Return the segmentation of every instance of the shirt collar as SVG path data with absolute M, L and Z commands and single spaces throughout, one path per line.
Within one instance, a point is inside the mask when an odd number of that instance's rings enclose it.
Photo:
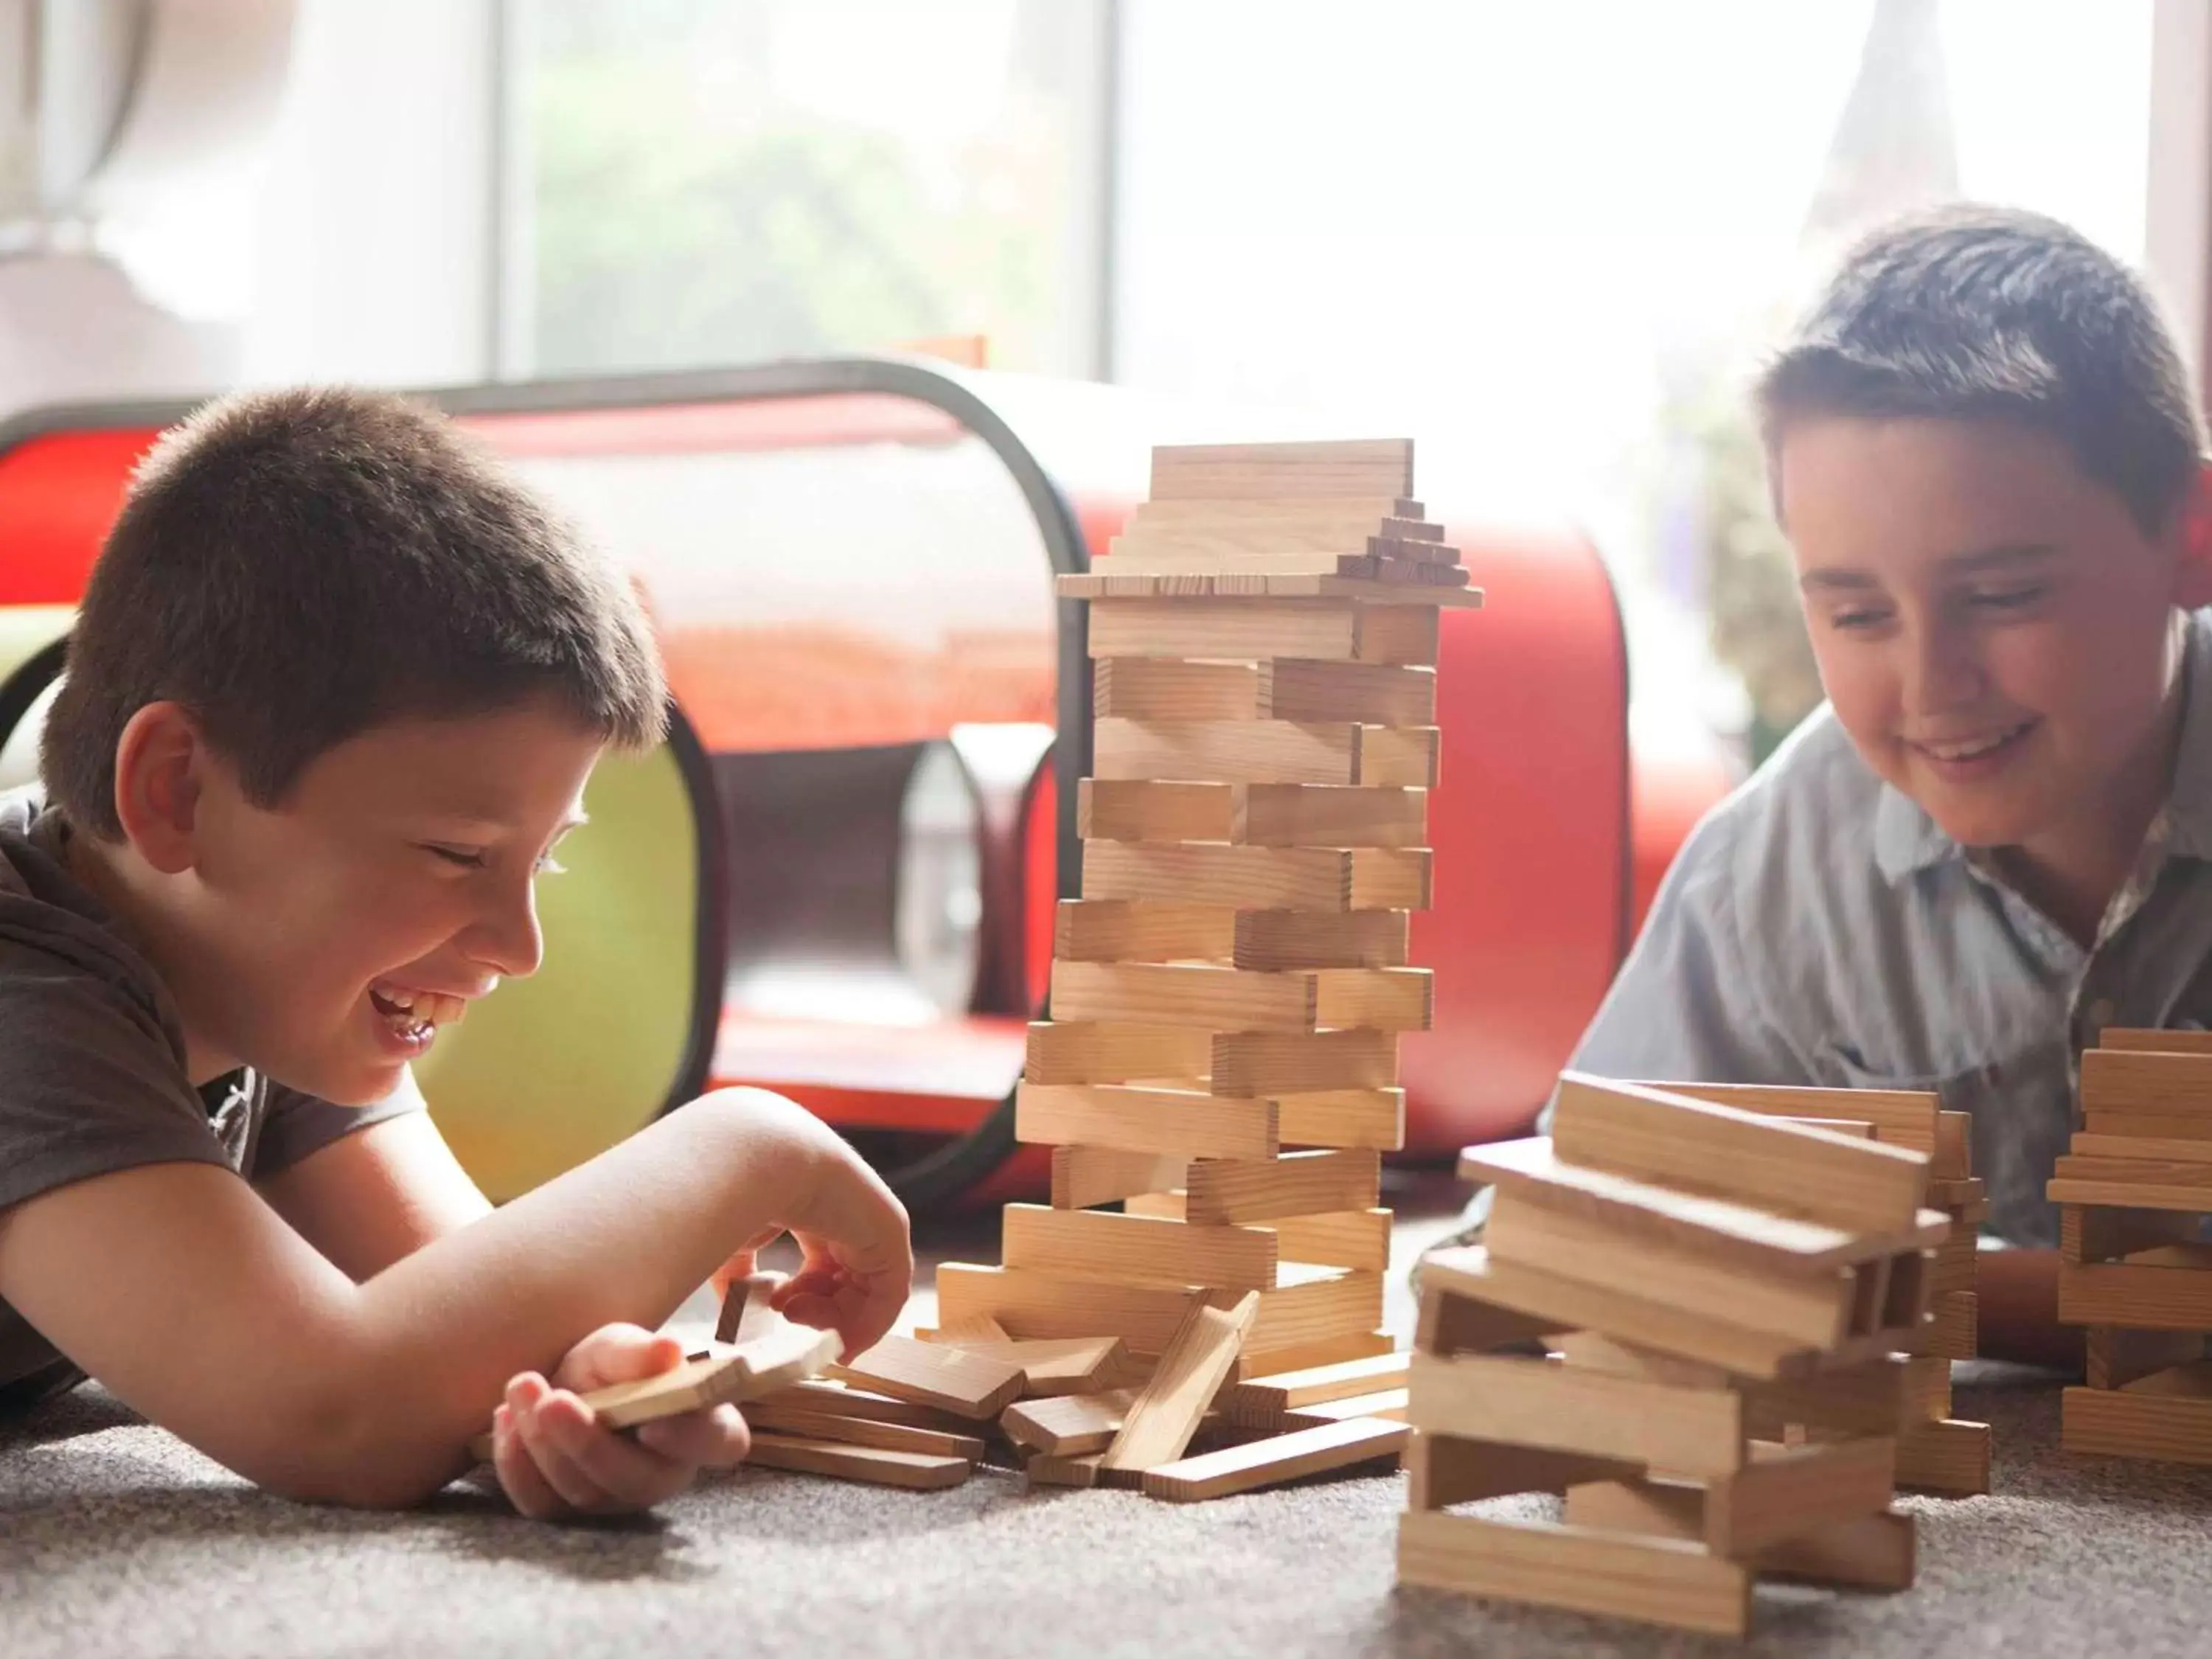
M 2197 611 L 2186 617 L 2183 660 L 2184 700 L 2174 775 L 2162 814 L 2168 854 L 2212 860 L 2212 612 Z M 1920 872 L 1965 857 L 1965 849 L 1938 827 L 1931 817 L 1905 794 L 1884 782 L 1878 799 L 1874 830 L 1875 864 L 1887 880 L 1895 884 Z

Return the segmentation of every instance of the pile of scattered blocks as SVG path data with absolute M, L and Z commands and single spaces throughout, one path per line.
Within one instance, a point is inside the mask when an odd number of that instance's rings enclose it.
M 1090 574 L 1061 578 L 1062 596 L 1089 600 L 1097 719 L 1078 811 L 1085 845 L 1080 895 L 1057 913 L 1049 1020 L 1032 1027 L 1015 1125 L 1020 1140 L 1053 1148 L 1051 1204 L 1007 1206 L 1000 1267 L 946 1264 L 937 1277 L 943 1331 L 986 1358 L 995 1343 L 1115 1337 L 1133 1370 L 1115 1387 L 1018 1406 L 1004 1418 L 1036 1480 L 1138 1483 L 1166 1496 L 1201 1496 L 1393 1452 L 1405 1431 L 1389 1418 L 1403 1368 L 1380 1328 L 1392 1216 L 1380 1203 L 1380 1153 L 1403 1144 L 1398 1035 L 1431 1024 L 1431 975 L 1407 964 L 1410 913 L 1430 902 L 1427 796 L 1439 769 L 1435 674 L 1441 608 L 1480 604 L 1458 555 L 1412 496 L 1412 444 L 1386 441 L 1158 449 L 1149 499 Z M 1261 1433 L 1260 1446 L 1224 1446 L 1197 1470 L 1183 1456 L 1200 1431 Z M 1272 1432 L 1348 1392 L 1363 1407 Z
M 1552 1137 L 1469 1150 L 1462 1169 L 1497 1188 L 1484 1244 L 1428 1257 L 1410 1391 L 1409 1504 L 1399 1540 L 1401 1582 L 1734 1634 L 1748 1628 L 1753 1583 L 1762 1572 L 1889 1590 L 1910 1586 L 1915 1565 L 1912 1517 L 1892 1508 L 1899 1433 L 1924 1420 L 1904 1351 L 1923 1340 L 1937 1261 L 1954 1219 L 1923 1206 L 1929 1161 L 1924 1153 L 1677 1092 L 1568 1074 L 1561 1079 Z M 1561 1494 L 1563 1521 L 1446 1513 L 1451 1506 L 1517 1493 Z
M 2205 1334 L 2212 1331 L 2212 1246 L 2202 1241 L 2203 1218 L 2212 1210 L 2212 1033 L 2113 1029 L 2081 1058 L 2082 1123 L 2046 1190 L 2063 1218 L 2057 1316 L 2063 1322 L 2086 1327 L 2087 1386 L 2067 1389 L 2063 1400 L 2062 1445 L 2069 1451 L 2197 1463 L 2212 1462 L 2212 1364 L 2205 1361 Z

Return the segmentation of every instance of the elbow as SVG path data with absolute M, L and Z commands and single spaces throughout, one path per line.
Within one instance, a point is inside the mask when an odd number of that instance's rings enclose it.
M 236 1472 L 271 1494 L 306 1504 L 376 1510 L 404 1510 L 420 1504 L 465 1470 L 465 1459 L 457 1447 L 438 1447 L 395 1419 L 389 1403 L 378 1401 L 373 1390 L 304 1402 L 268 1451 Z

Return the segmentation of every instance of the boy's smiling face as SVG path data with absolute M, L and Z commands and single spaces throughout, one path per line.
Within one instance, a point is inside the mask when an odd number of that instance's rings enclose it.
M 553 708 L 532 704 L 473 717 L 388 721 L 317 757 L 274 810 L 248 803 L 227 763 L 195 737 L 168 729 L 141 737 L 146 754 L 134 765 L 129 730 L 118 760 L 131 843 L 161 873 L 154 941 L 194 1048 L 195 1069 L 250 1063 L 280 1082 L 343 1104 L 367 1104 L 391 1092 L 407 1062 L 434 1042 L 434 1027 L 507 978 L 534 972 L 542 951 L 532 884 L 562 834 L 582 818 L 581 795 L 604 740 Z M 132 787 L 151 792 L 150 822 L 132 823 Z M 131 722 L 181 721 L 154 706 Z
M 2063 442 L 2042 433 L 1993 422 L 1809 416 L 1784 428 L 1776 459 L 1779 507 L 1795 556 L 1808 628 L 1825 687 L 1839 721 L 1875 772 L 1920 805 L 1952 838 L 1972 848 L 2019 848 L 2057 870 L 2130 856 L 2165 788 L 2176 608 L 2212 602 L 2196 501 L 2185 502 L 2166 530 L 2147 535 L 2114 490 L 2085 475 Z

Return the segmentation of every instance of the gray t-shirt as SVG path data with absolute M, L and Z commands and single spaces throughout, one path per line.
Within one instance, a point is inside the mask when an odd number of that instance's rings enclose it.
M 272 1176 L 349 1132 L 423 1106 L 410 1074 L 388 1099 L 366 1108 L 345 1108 L 280 1086 L 247 1067 L 196 1091 L 187 1077 L 183 1031 L 176 1004 L 149 962 L 126 939 L 110 912 L 64 869 L 60 848 L 70 830 L 34 786 L 0 793 L 0 1211 L 62 1186 L 134 1166 L 183 1160 L 224 1166 L 252 1181 Z M 0 1411 L 21 1405 L 80 1382 L 83 1376 L 3 1301 L 0 1304 Z

